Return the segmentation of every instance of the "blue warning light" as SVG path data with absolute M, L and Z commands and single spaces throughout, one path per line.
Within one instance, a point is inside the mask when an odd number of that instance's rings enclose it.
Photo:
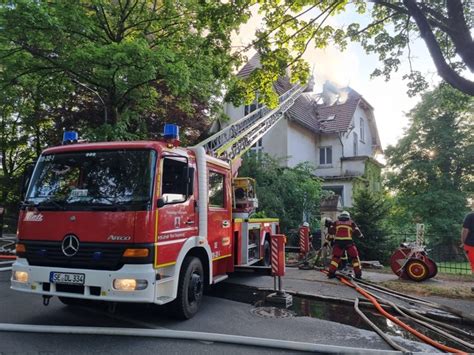
M 63 134 L 63 144 L 67 144 L 74 143 L 78 141 L 78 132 L 74 131 L 65 131 Z
M 166 139 L 170 139 L 179 140 L 179 126 L 178 126 L 174 124 L 165 124 L 164 128 L 164 132 L 163 137 Z

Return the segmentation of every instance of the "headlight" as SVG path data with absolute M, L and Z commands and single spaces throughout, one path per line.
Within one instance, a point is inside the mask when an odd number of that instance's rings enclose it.
M 121 291 L 127 291 L 142 290 L 146 288 L 148 284 L 149 283 L 145 280 L 127 279 L 115 279 L 113 283 L 114 290 L 115 289 Z
M 28 272 L 22 271 L 14 271 L 13 274 L 13 278 L 14 280 L 19 282 L 24 283 L 28 282 L 28 278 L 29 278 Z

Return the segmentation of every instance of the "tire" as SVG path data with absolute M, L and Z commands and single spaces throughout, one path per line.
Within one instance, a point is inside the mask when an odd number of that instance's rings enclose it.
M 204 282 L 204 276 L 203 267 L 200 259 L 196 257 L 188 256 L 184 260 L 181 270 L 178 284 L 177 297 L 175 301 L 173 301 L 172 308 L 173 314 L 176 318 L 184 320 L 192 318 L 198 311 L 203 298 Z
M 419 259 L 410 259 L 405 266 L 405 270 L 409 278 L 414 281 L 419 282 L 426 280 L 429 276 L 429 269 L 425 262 L 423 260 Z
M 270 243 L 268 239 L 266 239 L 264 243 L 264 246 L 263 251 L 264 249 L 263 256 L 262 265 L 265 266 L 271 266 L 271 248 Z

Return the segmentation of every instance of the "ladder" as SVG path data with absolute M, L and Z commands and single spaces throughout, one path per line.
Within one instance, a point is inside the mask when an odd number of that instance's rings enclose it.
M 246 152 L 273 127 L 283 117 L 285 112 L 294 104 L 295 101 L 307 87 L 296 84 L 289 90 L 282 94 L 279 98 L 279 105 L 274 109 L 270 109 L 264 106 L 254 111 L 231 124 L 195 146 L 204 148 L 207 154 L 222 159 L 228 160 L 232 162 L 239 158 Z

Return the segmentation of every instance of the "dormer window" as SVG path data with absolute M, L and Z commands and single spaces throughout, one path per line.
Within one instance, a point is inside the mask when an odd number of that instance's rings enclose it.
M 331 115 L 327 117 L 326 121 L 330 121 L 335 119 L 335 115 Z

